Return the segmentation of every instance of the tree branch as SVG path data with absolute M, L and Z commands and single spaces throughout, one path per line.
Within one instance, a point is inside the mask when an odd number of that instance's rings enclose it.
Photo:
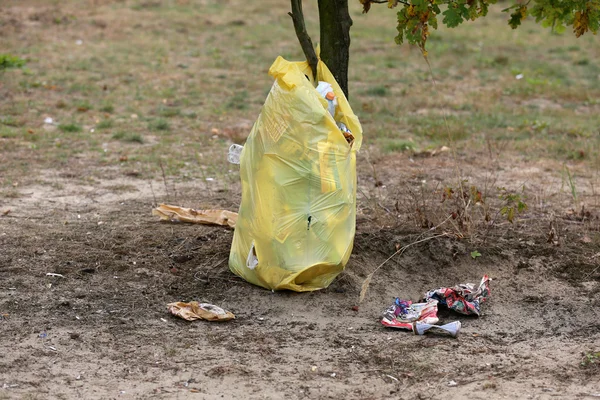
M 312 41 L 306 30 L 302 8 L 302 0 L 291 0 L 291 4 L 292 12 L 288 13 L 292 19 L 297 37 L 299 41 L 305 56 L 311 68 L 315 81 L 317 78 L 317 65 L 318 61 Z
M 388 0 L 370 0 L 371 3 L 381 4 L 388 3 Z M 408 6 L 411 4 L 405 1 L 400 0 L 397 2 Z

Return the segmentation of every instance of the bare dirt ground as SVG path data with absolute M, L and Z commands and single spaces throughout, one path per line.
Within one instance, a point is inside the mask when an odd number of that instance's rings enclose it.
M 559 212 L 553 220 L 558 244 L 548 241 L 548 215 L 533 210 L 516 225 L 503 224 L 489 232 L 491 240 L 479 241 L 480 258 L 472 259 L 470 241 L 450 235 L 417 244 L 379 270 L 359 311 L 353 311 L 364 277 L 398 248 L 428 234 L 384 210 L 388 223 L 377 222 L 366 198 L 360 199 L 355 248 L 347 269 L 328 289 L 311 293 L 271 292 L 246 283 L 229 272 L 226 266 L 232 231 L 225 228 L 159 222 L 149 214 L 154 202 L 165 200 L 162 184 L 128 177 L 116 170 L 104 170 L 105 180 L 82 184 L 77 167 L 70 171 L 41 171 L 48 184 L 19 188 L 20 197 L 2 199 L 0 223 L 0 333 L 0 398 L 235 398 L 244 399 L 283 398 L 412 399 L 441 398 L 588 398 L 600 396 L 597 364 L 580 365 L 584 355 L 600 347 L 597 222 L 593 208 L 588 221 Z M 460 319 L 464 327 L 458 339 L 432 335 L 422 336 L 386 329 L 377 321 L 380 314 L 397 296 L 418 300 L 427 289 L 468 281 L 477 282 L 485 272 L 492 277 L 491 296 L 480 319 L 447 315 L 445 320 Z M 450 155 L 411 161 L 408 156 L 381 158 L 377 161 L 381 191 L 402 190 L 401 182 L 421 179 L 422 170 L 433 176 L 452 173 Z M 235 209 L 239 201 L 239 187 L 221 192 L 217 183 L 175 183 L 181 205 Z M 167 314 L 166 303 L 180 301 L 208 301 L 235 312 L 237 319 L 228 323 L 187 322 Z M 374 185 L 366 162 L 362 162 L 360 181 L 364 192 Z M 393 208 L 392 196 L 382 196 L 382 208 Z M 550 187 L 547 181 L 531 179 L 530 186 Z M 514 178 L 527 167 L 516 163 L 512 169 Z M 529 177 L 541 168 L 529 165 Z M 48 272 L 62 274 L 65 278 L 46 276 Z

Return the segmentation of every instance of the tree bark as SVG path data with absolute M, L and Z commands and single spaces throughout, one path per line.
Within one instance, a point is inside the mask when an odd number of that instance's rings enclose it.
M 348 0 L 318 0 L 319 15 L 320 23 L 320 57 L 330 70 L 346 96 L 348 98 L 348 71 L 350 39 L 350 28 L 353 23 L 349 13 L 348 4 Z

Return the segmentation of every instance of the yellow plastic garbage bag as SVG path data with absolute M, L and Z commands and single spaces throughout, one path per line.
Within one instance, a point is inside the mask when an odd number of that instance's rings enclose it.
M 275 290 L 311 291 L 326 288 L 344 268 L 351 253 L 355 231 L 356 203 L 356 153 L 360 148 L 362 140 L 362 129 L 341 89 L 324 63 L 319 60 L 316 80 L 331 83 L 338 102 L 334 119 L 327 109 L 327 101 L 315 91 L 314 78 L 307 62 L 289 62 L 279 56 L 268 71 L 275 81 L 240 156 L 240 170 L 242 189 L 242 200 L 236 225 L 229 261 L 231 271 L 253 284 Z M 335 121 L 344 123 L 355 138 L 349 145 Z

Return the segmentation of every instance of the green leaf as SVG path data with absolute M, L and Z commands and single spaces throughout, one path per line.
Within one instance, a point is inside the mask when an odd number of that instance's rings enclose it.
M 476 258 L 481 256 L 482 255 L 479 251 L 475 250 L 476 251 L 472 251 L 470 254 L 473 259 L 477 259 Z
M 461 10 L 454 7 L 450 3 L 447 10 L 443 12 L 444 18 L 442 22 L 447 26 L 451 28 L 457 26 L 463 22 L 463 18 L 461 15 Z
M 510 28 L 515 29 L 521 25 L 521 15 L 519 11 L 518 10 L 510 14 L 510 18 L 508 24 L 512 27 Z
M 428 22 L 430 26 L 437 30 L 438 26 L 438 22 L 435 14 L 434 13 L 430 13 L 429 17 Z

